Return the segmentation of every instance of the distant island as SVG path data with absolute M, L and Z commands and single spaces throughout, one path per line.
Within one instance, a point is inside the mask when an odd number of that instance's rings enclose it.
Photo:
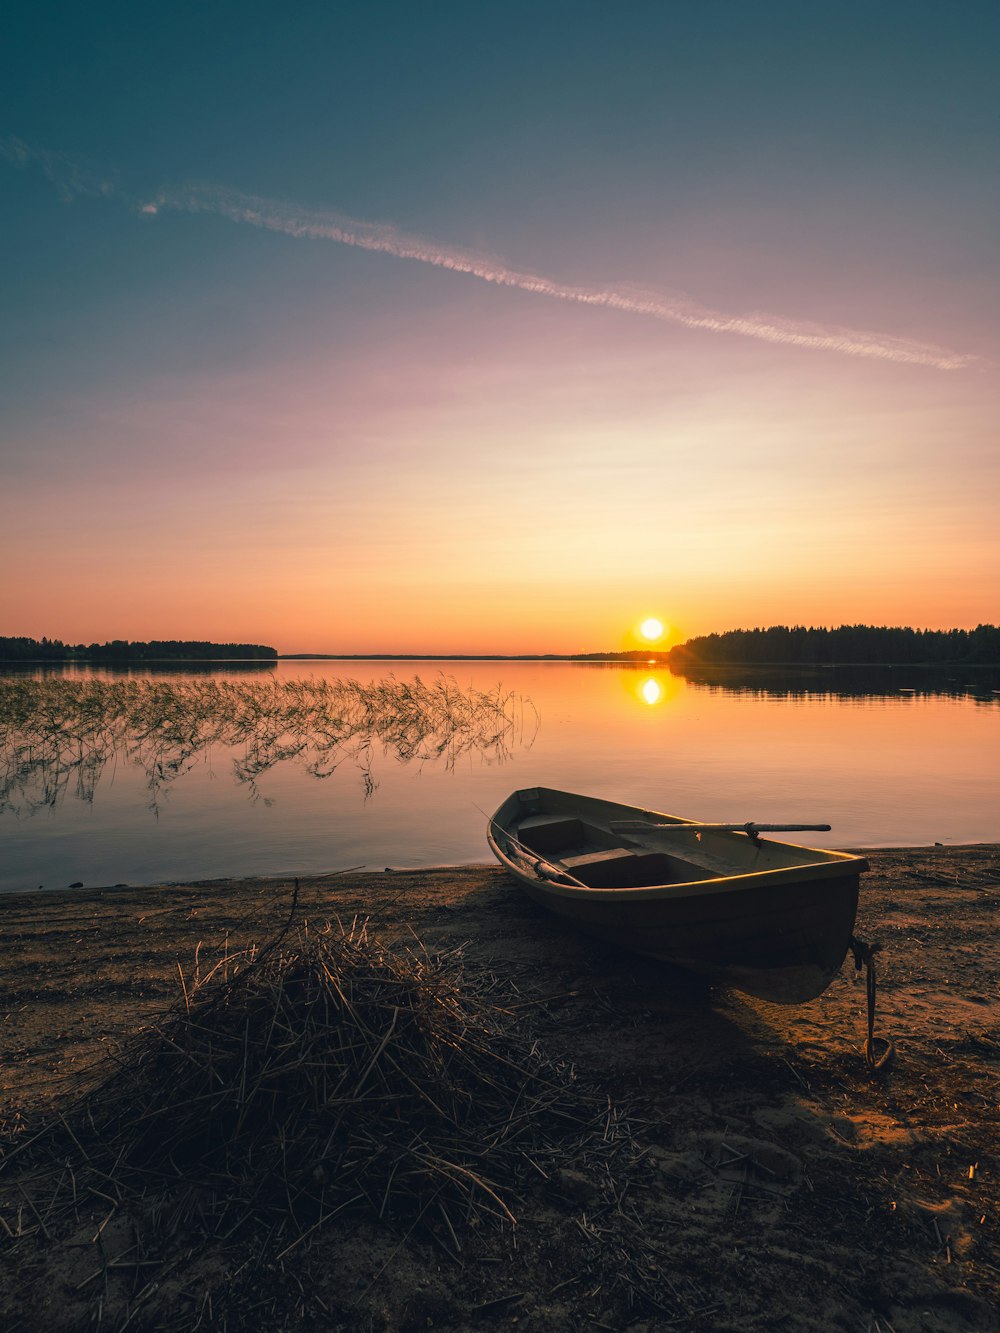
M 380 661 L 513 661 L 610 662 L 630 662 L 645 663 L 651 660 L 667 661 L 668 650 L 659 650 L 659 656 L 653 660 L 654 648 L 616 652 L 599 652 L 564 654 L 505 654 L 497 653 L 475 654 L 456 653 L 438 654 L 416 653 L 377 653 L 339 654 L 309 653 L 279 654 L 279 660 Z
M 974 630 L 918 630 L 913 628 L 848 625 L 833 628 L 788 626 L 734 630 L 696 637 L 669 649 L 646 648 L 634 650 L 561 654 L 464 654 L 377 653 L 357 654 L 279 654 L 280 660 L 405 661 L 540 661 L 647 663 L 653 661 L 681 668 L 686 666 L 805 665 L 1000 665 L 1000 628 L 982 623 Z
M 102 663 L 133 663 L 175 661 L 277 661 L 276 648 L 260 645 L 195 641 L 139 641 L 117 640 L 86 645 L 68 645 L 57 639 L 0 636 L 0 661 L 20 661 Z
M 265 645 L 168 640 L 140 641 L 116 640 L 103 643 L 68 645 L 57 639 L 0 636 L 0 662 L 130 663 L 238 661 L 260 663 L 313 660 L 344 661 L 506 661 L 662 664 L 676 668 L 741 666 L 1000 665 L 1000 627 L 982 623 L 974 629 L 922 630 L 905 627 L 846 625 L 835 627 L 776 626 L 734 630 L 695 637 L 669 649 L 645 648 L 632 650 L 559 654 L 296 653 L 279 654 L 275 648 Z

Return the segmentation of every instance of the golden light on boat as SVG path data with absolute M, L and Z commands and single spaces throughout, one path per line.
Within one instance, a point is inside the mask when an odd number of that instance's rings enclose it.
M 652 642 L 659 640 L 663 636 L 664 630 L 664 626 L 661 621 L 654 617 L 649 617 L 640 624 L 640 632 L 647 641 Z
M 648 705 L 652 706 L 659 702 L 662 696 L 662 688 L 656 680 L 651 677 L 644 682 L 641 687 L 640 692 L 643 699 Z

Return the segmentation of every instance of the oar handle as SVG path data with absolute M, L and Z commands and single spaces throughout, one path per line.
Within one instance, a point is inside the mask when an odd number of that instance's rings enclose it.
M 610 822 L 610 829 L 615 832 L 674 831 L 723 831 L 742 832 L 753 835 L 763 832 L 814 831 L 829 832 L 832 826 L 828 824 L 775 824 L 750 822 L 736 823 L 691 822 L 661 823 L 648 820 L 624 820 Z

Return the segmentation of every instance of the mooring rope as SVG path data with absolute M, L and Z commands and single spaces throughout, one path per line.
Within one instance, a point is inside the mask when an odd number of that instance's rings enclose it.
M 895 1047 L 889 1039 L 874 1037 L 877 987 L 874 957 L 882 948 L 876 941 L 870 944 L 852 935 L 849 940 L 849 947 L 853 953 L 856 979 L 860 976 L 862 965 L 866 971 L 867 1017 L 868 1035 L 864 1048 L 865 1063 L 872 1072 L 886 1070 L 894 1059 Z

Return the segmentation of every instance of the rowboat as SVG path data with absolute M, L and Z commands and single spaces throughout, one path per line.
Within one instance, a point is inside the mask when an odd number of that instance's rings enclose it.
M 674 965 L 765 1000 L 791 1004 L 805 1002 L 821 994 L 841 967 L 851 940 L 858 902 L 859 875 L 869 868 L 863 857 L 840 852 L 814 849 L 761 837 L 761 830 L 827 827 L 795 825 L 711 825 L 572 793 L 537 787 L 513 792 L 489 821 L 488 842 L 497 859 L 534 899 L 569 924 L 612 944 Z

